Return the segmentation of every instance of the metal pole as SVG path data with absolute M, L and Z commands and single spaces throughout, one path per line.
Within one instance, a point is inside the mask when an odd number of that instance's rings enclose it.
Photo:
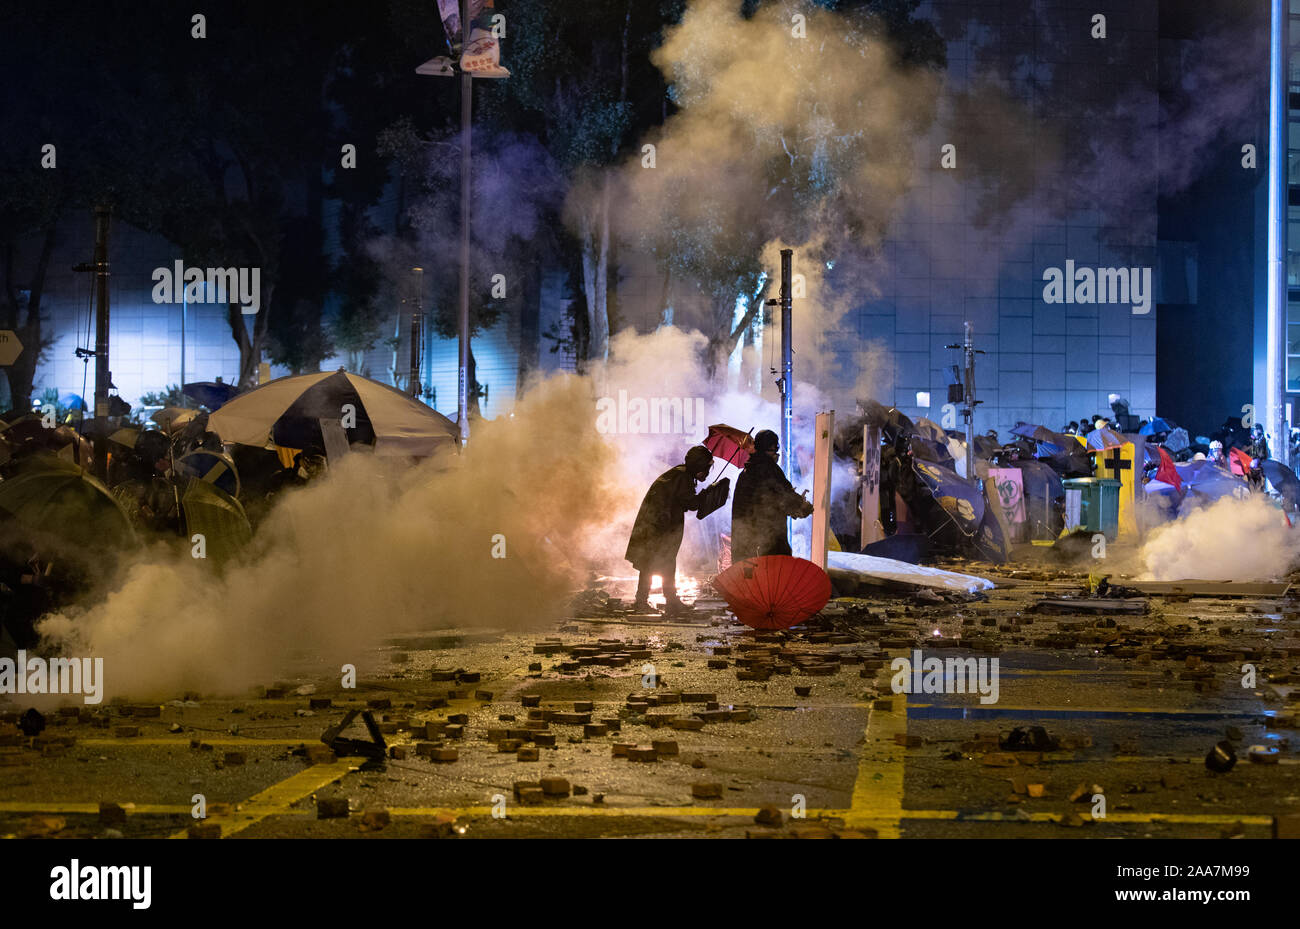
M 180 377 L 182 389 L 184 388 L 186 381 L 186 345 L 187 301 L 187 288 L 182 280 L 182 317 L 181 340 L 181 348 Z
M 1283 433 L 1284 403 L 1287 377 L 1286 360 L 1288 302 L 1286 258 L 1287 200 L 1286 160 L 1287 156 L 1287 81 L 1286 58 L 1287 5 L 1285 0 L 1271 0 L 1271 13 L 1269 157 L 1269 220 L 1268 259 L 1267 358 L 1265 390 L 1265 429 L 1274 449 L 1282 442 L 1289 443 L 1289 436 Z
M 781 259 L 782 356 L 782 427 L 781 442 L 784 471 L 788 480 L 794 481 L 792 432 L 792 249 L 781 249 Z
M 966 465 L 967 479 L 973 483 L 977 480 L 974 465 L 974 430 L 973 417 L 975 405 L 974 355 L 970 321 L 964 323 L 965 333 L 964 343 L 965 359 L 965 405 L 964 412 L 966 427 Z
M 461 92 L 461 255 L 459 304 L 459 368 L 458 381 L 459 433 L 462 446 L 467 443 L 469 436 L 469 365 L 470 353 L 469 330 L 469 278 L 471 205 L 470 201 L 471 175 L 472 77 L 462 68 L 460 72 Z M 468 0 L 461 0 L 460 7 L 463 49 L 469 48 L 471 30 Z
M 416 288 L 415 305 L 412 312 L 410 338 L 410 372 L 408 388 L 410 395 L 415 398 L 419 397 L 421 384 L 420 379 L 420 367 L 422 314 L 422 268 L 417 267 L 412 269 L 416 274 Z
M 108 415 L 111 379 L 109 347 L 110 298 L 108 249 L 111 208 L 105 203 L 95 205 L 96 237 L 94 253 L 94 267 L 96 278 L 96 324 L 94 416 L 97 420 L 94 442 L 95 450 L 94 459 L 96 476 L 107 481 L 107 423 L 103 421 Z

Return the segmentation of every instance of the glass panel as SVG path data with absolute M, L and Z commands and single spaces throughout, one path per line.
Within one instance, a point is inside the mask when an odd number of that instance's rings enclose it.
M 1300 358 L 1288 358 L 1287 367 L 1287 391 L 1300 391 Z

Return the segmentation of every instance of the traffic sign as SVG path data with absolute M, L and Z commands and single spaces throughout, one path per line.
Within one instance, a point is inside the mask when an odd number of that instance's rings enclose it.
M 23 347 L 14 330 L 0 330 L 0 367 L 11 366 L 21 354 Z

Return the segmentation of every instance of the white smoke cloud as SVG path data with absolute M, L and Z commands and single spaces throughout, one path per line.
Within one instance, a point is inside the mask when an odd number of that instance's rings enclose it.
M 1296 562 L 1300 547 L 1293 530 L 1287 527 L 1282 513 L 1264 498 L 1253 496 L 1245 499 L 1225 498 L 1181 516 L 1178 520 L 1155 529 L 1141 548 L 1140 558 L 1145 570 L 1140 580 L 1167 581 L 1189 579 L 1242 582 L 1275 580 L 1285 575 Z

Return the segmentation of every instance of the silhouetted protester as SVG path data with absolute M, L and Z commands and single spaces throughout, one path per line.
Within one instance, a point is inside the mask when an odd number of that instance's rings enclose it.
M 707 479 L 713 463 L 712 453 L 705 446 L 696 446 L 686 452 L 685 463 L 670 469 L 659 476 L 647 492 L 638 511 L 625 556 L 640 573 L 634 608 L 642 612 L 650 610 L 649 595 L 653 575 L 661 575 L 668 613 L 687 612 L 692 610 L 678 599 L 675 582 L 675 562 L 683 538 L 685 513 L 697 509 L 700 503 L 694 484 Z
M 1265 477 L 1262 470 L 1262 463 L 1264 459 L 1260 458 L 1254 458 L 1245 476 L 1248 484 L 1252 492 L 1259 493 L 1264 493 L 1266 489 L 1265 482 Z
M 1256 424 L 1253 429 L 1252 434 L 1252 441 L 1246 449 L 1247 454 L 1254 459 L 1261 460 L 1267 460 L 1269 457 L 1269 449 L 1262 424 Z
M 763 430 L 755 436 L 755 452 L 750 457 L 737 481 L 733 498 L 732 521 L 732 564 L 750 558 L 771 555 L 792 555 L 786 529 L 786 517 L 803 518 L 813 513 L 813 505 L 794 490 L 779 466 L 779 439 L 773 431 Z

